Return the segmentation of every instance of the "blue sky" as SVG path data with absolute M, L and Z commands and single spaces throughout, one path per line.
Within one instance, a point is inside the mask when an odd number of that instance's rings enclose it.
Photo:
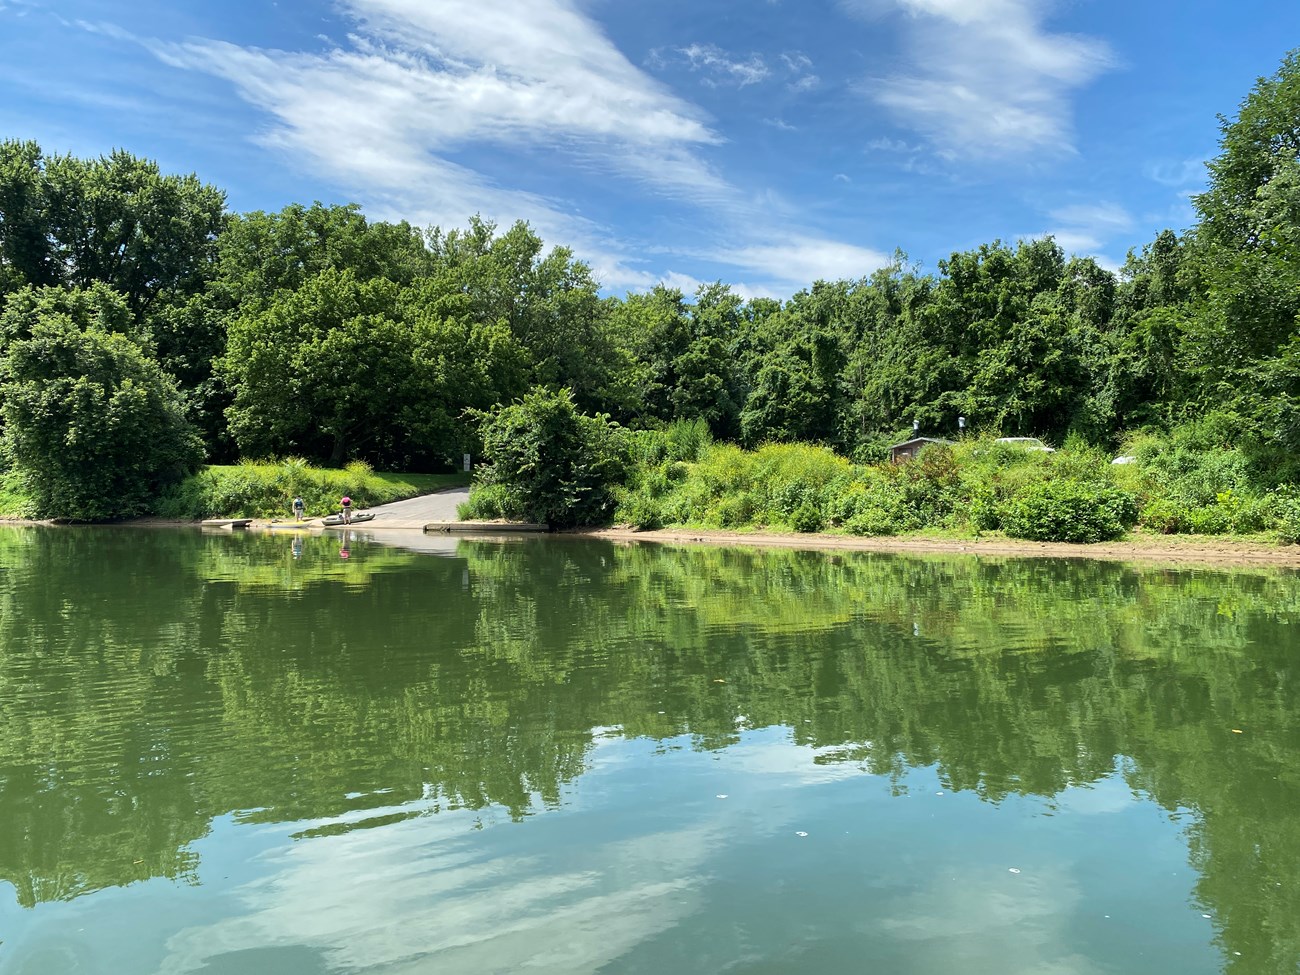
M 235 210 L 277 209 L 291 202 L 359 202 L 371 217 L 455 228 L 477 212 L 503 226 L 525 218 L 549 243 L 571 246 L 611 292 L 722 279 L 744 294 L 788 295 L 820 278 L 860 277 L 887 262 L 897 247 L 928 271 L 954 250 L 1052 233 L 1068 252 L 1093 255 L 1110 268 L 1164 227 L 1183 229 L 1195 221 L 1188 197 L 1204 186 L 1204 161 L 1216 152 L 1218 114 L 1232 115 L 1258 76 L 1272 74 L 1289 48 L 1300 45 L 1298 0 L 705 0 L 362 0 L 199 3 L 152 0 L 0 0 L 0 138 L 36 139 L 48 151 L 96 157 L 117 146 L 217 184 Z

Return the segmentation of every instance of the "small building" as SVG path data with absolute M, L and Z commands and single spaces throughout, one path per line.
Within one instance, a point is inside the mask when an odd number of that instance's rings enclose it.
M 913 459 L 925 446 L 933 444 L 949 444 L 953 442 L 945 439 L 918 436 L 890 447 L 890 458 L 892 463 L 901 463 Z

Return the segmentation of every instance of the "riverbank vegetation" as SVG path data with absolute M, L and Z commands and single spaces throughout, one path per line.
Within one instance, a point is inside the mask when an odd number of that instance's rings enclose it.
M 367 220 L 355 206 L 291 205 L 277 212 L 229 213 L 220 189 L 120 151 L 94 161 L 47 154 L 33 142 L 0 142 L 0 502 L 9 514 L 107 519 L 166 512 L 263 513 L 236 476 L 199 468 L 284 456 L 340 470 L 350 463 L 427 473 L 454 470 L 464 452 L 488 456 L 471 510 L 572 524 L 617 518 L 634 524 L 764 525 L 870 533 L 939 530 L 1105 538 L 1134 524 L 1156 531 L 1300 534 L 1294 509 L 1300 446 L 1300 142 L 1300 51 L 1252 89 L 1236 117 L 1224 121 L 1195 226 L 1136 245 L 1118 274 L 1064 250 L 1050 237 L 956 251 L 927 273 L 903 256 L 854 280 L 816 281 L 787 300 L 744 298 L 719 281 L 687 294 L 664 285 L 626 296 L 603 295 L 588 266 L 519 222 L 504 231 L 477 217 L 455 230 Z M 914 430 L 940 441 L 910 465 L 887 467 L 888 448 Z M 1034 436 L 1062 449 L 1053 454 L 1015 454 L 983 442 L 998 436 Z M 1109 465 L 1120 451 L 1136 463 Z
M 1162 534 L 1271 534 L 1287 542 L 1300 541 L 1300 494 L 1273 472 L 1255 468 L 1243 450 L 1215 446 L 1213 433 L 1188 424 L 1167 435 L 1148 432 L 1127 438 L 1123 464 L 1114 464 L 1110 454 L 1075 437 L 1051 453 L 981 436 L 926 447 L 914 461 L 904 464 L 856 464 L 824 447 L 806 444 L 768 444 L 752 452 L 697 436 L 704 431 L 672 429 L 636 435 L 632 448 L 633 472 L 617 493 L 616 521 L 643 529 L 677 526 L 738 530 L 830 531 L 860 535 L 892 535 L 923 531 L 973 536 L 1000 531 L 1013 538 L 1076 542 L 1111 541 L 1135 527 Z
M 299 457 L 270 462 L 244 462 L 234 465 L 209 465 L 171 489 L 158 500 L 155 513 L 160 517 L 177 520 L 196 520 L 213 517 L 291 518 L 290 499 L 302 497 L 306 518 L 318 517 L 338 511 L 340 498 L 349 495 L 358 510 L 468 483 L 466 474 L 387 474 L 374 472 L 364 461 L 353 461 L 341 469 L 315 467 Z

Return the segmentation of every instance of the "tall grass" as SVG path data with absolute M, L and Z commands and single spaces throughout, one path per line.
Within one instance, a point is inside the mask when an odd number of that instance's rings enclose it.
M 1136 525 L 1154 532 L 1273 534 L 1284 541 L 1300 541 L 1300 488 L 1280 484 L 1241 451 L 1201 426 L 1130 435 L 1123 448 L 1134 463 L 1113 464 L 1111 454 L 1072 437 L 1056 452 L 1034 451 L 985 436 L 929 447 L 908 464 L 854 464 L 822 447 L 800 444 L 768 445 L 750 453 L 730 444 L 703 444 L 692 458 L 671 459 L 662 439 L 651 439 L 632 478 L 619 494 L 618 520 L 644 529 L 672 525 L 733 529 L 830 530 L 871 536 L 923 531 L 976 535 L 993 530 L 1024 538 L 1090 541 L 1114 538 Z
M 1051 454 L 981 439 L 950 446 L 935 445 L 907 464 L 855 464 L 823 447 L 803 444 L 771 444 L 749 453 L 729 444 L 705 447 L 694 462 L 662 462 L 642 468 L 620 497 L 619 519 L 644 528 L 673 524 L 720 528 L 770 528 L 803 532 L 830 530 L 863 535 L 883 535 L 922 531 L 970 533 L 1008 529 L 1032 538 L 1061 533 L 1068 525 L 1087 523 L 1079 539 L 1113 537 L 1130 525 L 1137 502 L 1114 482 L 1108 457 L 1086 447 Z M 1071 505 L 1069 519 L 1051 519 L 1053 492 Z M 1109 506 L 1110 519 L 1088 520 L 1094 502 Z M 1044 484 L 1070 484 L 1070 489 L 1054 488 L 1044 493 Z
M 218 517 L 292 518 L 292 498 L 303 497 L 307 517 L 319 517 L 339 510 L 339 500 L 345 495 L 352 497 L 354 510 L 411 497 L 449 482 L 460 483 L 464 478 L 431 475 L 401 476 L 375 473 L 367 463 L 357 460 L 340 470 L 313 467 L 299 457 L 241 462 L 237 465 L 209 467 L 192 476 L 159 500 L 157 512 L 160 517 L 190 520 Z

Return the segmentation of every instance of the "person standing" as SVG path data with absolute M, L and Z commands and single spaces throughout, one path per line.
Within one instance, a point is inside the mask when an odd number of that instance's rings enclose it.
M 341 500 L 342 518 L 344 524 L 351 524 L 351 510 L 352 502 L 350 497 L 345 495 Z
M 305 504 L 301 496 L 295 496 L 292 502 L 292 507 L 296 521 L 302 521 L 304 516 Z

